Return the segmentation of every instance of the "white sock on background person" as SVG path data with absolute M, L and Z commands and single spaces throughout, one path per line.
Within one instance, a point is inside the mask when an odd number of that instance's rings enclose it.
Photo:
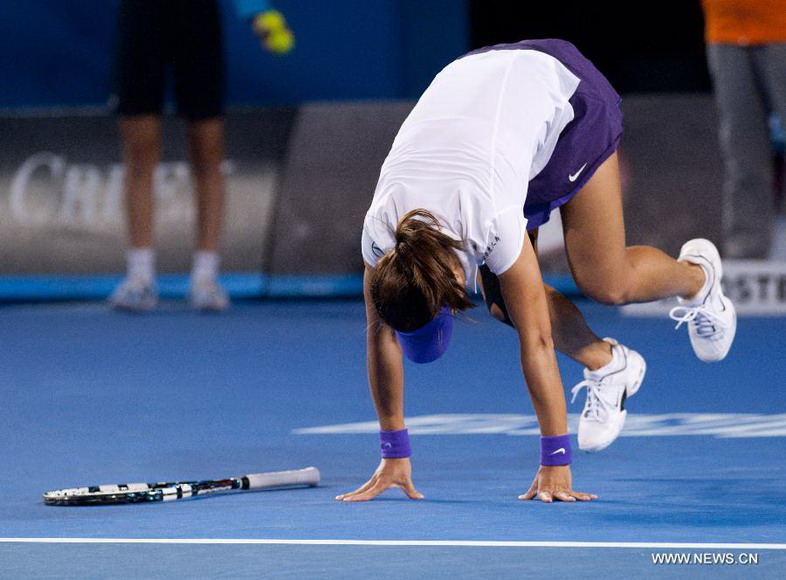
M 230 304 L 229 296 L 218 280 L 220 261 L 218 252 L 198 251 L 194 255 L 190 284 L 189 297 L 192 307 L 198 310 L 217 312 L 225 310 Z
M 158 294 L 155 279 L 155 251 L 149 247 L 133 247 L 128 249 L 126 254 L 127 266 L 127 275 L 115 289 L 108 299 L 113 308 L 137 312 L 145 312 L 154 309 L 158 302 Z
M 130 248 L 127 252 L 127 269 L 128 277 L 132 279 L 144 282 L 152 282 L 155 277 L 155 252 L 153 248 L 145 247 L 140 248 Z
M 191 276 L 192 281 L 211 280 L 215 280 L 218 278 L 220 263 L 220 257 L 217 252 L 203 251 L 194 252 Z

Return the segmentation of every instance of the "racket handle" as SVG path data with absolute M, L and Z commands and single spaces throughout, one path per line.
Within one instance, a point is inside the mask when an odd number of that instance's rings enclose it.
M 299 486 L 314 486 L 318 485 L 320 478 L 319 470 L 315 467 L 308 467 L 303 469 L 274 472 L 251 474 L 245 476 L 249 483 L 249 489 L 260 489 Z

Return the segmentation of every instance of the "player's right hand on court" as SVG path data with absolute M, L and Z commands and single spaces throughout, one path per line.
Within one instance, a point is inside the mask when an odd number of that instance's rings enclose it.
M 570 467 L 566 466 L 540 466 L 532 484 L 527 492 L 519 496 L 519 500 L 526 500 L 537 499 L 545 503 L 551 503 L 555 501 L 571 502 L 580 501 L 589 501 L 598 497 L 597 495 L 573 491 Z
M 346 502 L 367 501 L 372 499 L 390 488 L 399 488 L 411 499 L 424 499 L 423 495 L 415 489 L 411 476 L 411 463 L 408 457 L 399 459 L 383 459 L 370 479 L 364 484 L 354 491 L 336 496 L 337 500 Z

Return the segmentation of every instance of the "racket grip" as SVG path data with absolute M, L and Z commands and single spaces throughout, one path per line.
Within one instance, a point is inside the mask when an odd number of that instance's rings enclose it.
M 303 469 L 275 472 L 259 473 L 246 475 L 245 477 L 249 482 L 249 489 L 260 489 L 301 486 L 314 486 L 318 485 L 320 478 L 319 470 L 315 467 L 308 467 Z

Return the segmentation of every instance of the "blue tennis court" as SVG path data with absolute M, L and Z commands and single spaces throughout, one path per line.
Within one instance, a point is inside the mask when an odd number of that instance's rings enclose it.
M 407 366 L 406 408 L 413 439 L 414 481 L 426 499 L 415 503 L 394 489 L 370 503 L 344 504 L 332 498 L 364 483 L 378 462 L 375 416 L 365 382 L 363 305 L 356 301 L 240 302 L 224 316 L 198 316 L 176 301 L 146 317 L 111 313 L 101 303 L 19 304 L 0 307 L 2 358 L 0 556 L 3 577 L 87 577 L 444 578 L 520 578 L 532 575 L 625 578 L 633 576 L 781 577 L 786 567 L 786 509 L 783 498 L 786 469 L 786 394 L 783 385 L 786 319 L 743 318 L 729 359 L 713 366 L 696 361 L 686 337 L 663 318 L 625 318 L 614 309 L 581 304 L 596 330 L 637 348 L 650 367 L 643 388 L 629 403 L 628 428 L 610 448 L 598 454 L 577 456 L 573 466 L 575 489 L 599 494 L 597 503 L 547 505 L 515 499 L 529 486 L 538 460 L 537 429 L 521 377 L 514 334 L 478 308 L 457 329 L 451 350 L 433 365 Z M 42 491 L 89 484 L 211 478 L 310 466 L 320 468 L 323 482 L 318 488 L 221 495 L 165 504 L 72 508 L 43 506 Z M 581 379 L 579 366 L 560 359 L 566 389 Z M 652 562 L 664 553 L 694 559 L 682 565 Z M 575 416 L 583 400 L 568 408 Z
M 643 16 L 636 2 L 512 2 L 500 0 L 38 0 L 4 3 L 0 15 L 0 549 L 0 579 L 475 579 L 786 578 L 786 109 L 786 0 L 666 0 Z M 581 381 L 587 388 L 568 409 L 574 491 L 598 494 L 597 502 L 547 504 L 516 499 L 528 490 L 541 460 L 539 426 L 522 376 L 518 337 L 480 307 L 461 317 L 446 355 L 426 366 L 404 361 L 406 423 L 412 442 L 413 482 L 426 499 L 414 502 L 394 488 L 365 504 L 335 501 L 367 482 L 380 461 L 379 426 L 367 379 L 362 267 L 395 253 L 399 277 L 375 269 L 401 318 L 376 302 L 389 327 L 444 339 L 446 313 L 430 327 L 433 311 L 466 303 L 455 281 L 475 279 L 474 263 L 503 274 L 498 305 L 517 287 L 525 306 L 544 306 L 524 229 L 538 225 L 539 269 L 548 284 L 576 298 L 594 332 L 640 351 L 648 366 L 642 389 L 630 400 L 605 388 L 606 427 L 628 409 L 626 427 L 612 446 L 597 454 L 579 453 L 575 433 L 586 395 L 602 386 L 567 357 L 558 358 L 566 395 Z M 221 494 L 143 505 L 45 506 L 44 492 L 105 484 L 204 481 L 312 467 L 322 473 L 319 486 Z M 661 302 L 606 309 L 578 296 L 579 290 L 606 302 L 700 292 L 698 277 L 644 249 L 622 255 L 622 233 L 630 246 L 648 246 L 704 264 L 709 295 L 683 307 L 679 332 Z M 721 280 L 740 317 L 735 345 L 723 363 L 697 361 L 684 326 L 702 331 L 703 357 L 724 355 L 733 318 L 714 281 Z M 530 355 L 535 398 L 553 411 L 554 364 Z M 544 462 L 568 460 L 562 416 L 544 431 L 561 433 L 544 446 Z M 545 336 L 545 311 L 533 314 L 510 311 L 528 341 Z M 642 364 L 606 365 L 604 382 L 637 386 Z M 575 342 L 587 347 L 572 311 L 553 302 Z M 405 289 L 426 279 L 428 311 Z M 386 360 L 392 344 L 380 336 L 371 359 Z M 384 442 L 389 456 L 407 439 L 400 432 Z M 596 345 L 580 350 L 591 366 L 602 361 Z M 398 382 L 389 382 L 393 413 L 398 428 Z

